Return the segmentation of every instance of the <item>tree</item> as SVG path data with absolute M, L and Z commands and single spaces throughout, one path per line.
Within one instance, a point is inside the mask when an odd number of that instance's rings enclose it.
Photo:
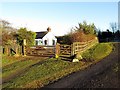
M 70 44 L 74 42 L 84 42 L 94 39 L 96 36 L 96 30 L 97 30 L 94 24 L 95 23 L 89 24 L 88 25 L 86 21 L 83 21 L 83 23 L 78 23 L 78 28 L 76 25 L 74 29 L 73 26 L 71 30 L 67 35 L 65 35 L 61 38 L 63 38 L 62 43 L 64 42 L 64 44 Z
M 69 44 L 70 45 L 72 43 L 70 37 L 71 39 L 70 34 L 67 35 L 64 35 L 63 38 L 63 44 Z
M 112 22 L 111 24 L 110 22 L 110 28 L 114 34 L 118 29 L 118 26 L 116 22 Z
M 71 42 L 83 42 L 91 40 L 95 38 L 96 36 L 96 28 L 94 24 L 95 23 L 89 24 L 88 25 L 86 21 L 83 21 L 83 23 L 78 23 L 79 27 L 75 26 L 75 30 L 73 27 L 74 32 L 73 32 L 70 34 Z
M 10 25 L 12 24 L 5 20 L 1 20 L 0 18 L 0 28 L 2 32 L 7 32 L 8 33 L 12 32 L 16 32 L 17 29 L 14 28 Z
M 34 45 L 34 41 L 36 37 L 36 33 L 31 31 L 27 31 L 27 29 L 25 28 L 21 28 L 18 30 L 17 37 L 18 42 L 21 46 L 23 43 L 23 39 L 26 39 L 27 46 L 31 46 Z
M 83 23 L 78 23 L 79 27 L 75 26 L 76 29 L 73 30 L 78 31 L 82 31 L 86 34 L 91 34 L 95 35 L 96 33 L 96 28 L 94 24 L 95 23 L 89 24 L 88 25 L 86 21 L 83 21 Z
M 11 25 L 8 21 L 2 20 L 0 20 L 0 31 L 2 31 L 0 34 L 2 36 L 2 40 L 0 42 L 2 42 L 3 47 L 5 45 L 11 45 L 12 44 L 12 40 L 16 39 L 15 38 L 15 35 L 17 30 L 14 28 L 9 25 Z
M 23 39 L 26 39 L 28 47 L 29 46 L 34 45 L 34 41 L 36 36 L 36 33 L 31 31 L 27 31 L 27 29 L 25 28 L 21 28 L 18 30 L 10 26 L 11 25 L 8 21 L 2 20 L 0 20 L 0 31 L 1 29 L 2 33 L 0 33 L 2 37 L 2 40 L 0 42 L 2 42 L 2 45 L 12 45 L 13 44 L 13 40 L 17 40 L 20 45 L 22 45 L 23 41 Z
M 118 29 L 115 33 L 115 37 L 119 42 L 120 40 L 120 31 Z
M 102 33 L 100 29 L 99 30 L 97 35 L 99 39 L 102 37 Z

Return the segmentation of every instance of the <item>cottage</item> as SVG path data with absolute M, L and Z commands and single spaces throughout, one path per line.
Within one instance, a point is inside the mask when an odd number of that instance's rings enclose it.
M 37 36 L 36 34 L 35 44 L 38 45 L 56 45 L 57 41 L 57 39 L 51 31 L 51 28 L 49 27 L 48 26 L 47 31 L 41 32 L 36 32 Z

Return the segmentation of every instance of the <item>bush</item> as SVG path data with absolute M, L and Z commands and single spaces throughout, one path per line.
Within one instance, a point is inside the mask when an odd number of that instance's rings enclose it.
M 71 38 L 71 42 L 84 42 L 89 41 L 95 38 L 95 35 L 90 34 L 86 34 L 82 31 L 78 31 L 80 32 L 76 32 L 70 35 L 72 36 L 69 38 Z

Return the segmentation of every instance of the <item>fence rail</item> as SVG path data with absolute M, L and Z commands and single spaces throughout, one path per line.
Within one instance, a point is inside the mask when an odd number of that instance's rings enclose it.
M 98 43 L 98 39 L 96 38 L 87 42 L 74 42 L 72 45 L 72 55 L 74 55 L 78 53 L 83 52 L 88 49 L 90 48 L 97 43 Z

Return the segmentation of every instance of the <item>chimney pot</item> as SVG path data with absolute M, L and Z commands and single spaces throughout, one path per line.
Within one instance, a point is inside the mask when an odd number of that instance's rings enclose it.
M 47 29 L 48 32 L 51 32 L 51 28 L 49 26 Z

